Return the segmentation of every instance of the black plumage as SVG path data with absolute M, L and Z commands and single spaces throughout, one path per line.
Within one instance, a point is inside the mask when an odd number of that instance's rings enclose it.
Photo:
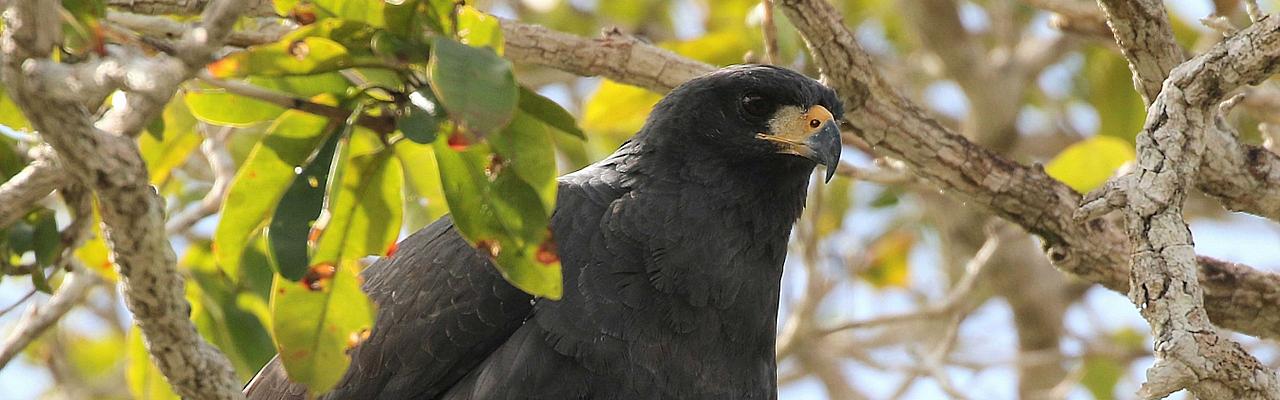
M 805 190 L 816 159 L 832 168 L 840 148 L 834 125 L 842 108 L 834 92 L 811 79 L 783 68 L 749 65 L 719 70 L 676 88 L 656 106 L 642 130 L 607 159 L 561 178 L 551 227 L 559 244 L 565 291 L 561 301 L 535 300 L 503 281 L 484 255 L 466 244 L 447 217 L 403 240 L 396 255 L 378 262 L 365 271 L 365 289 L 380 308 L 371 337 L 354 351 L 350 369 L 328 399 L 768 399 L 776 397 L 775 334 L 780 282 L 788 235 L 804 204 Z M 275 359 L 245 389 L 251 399 L 303 399 L 303 389 L 288 382 Z M 807 119 L 820 109 L 831 110 L 820 123 L 804 119 L 803 134 L 776 132 L 793 114 Z

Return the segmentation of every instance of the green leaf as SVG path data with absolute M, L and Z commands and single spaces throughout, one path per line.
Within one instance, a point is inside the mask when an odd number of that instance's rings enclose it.
M 1081 379 L 1081 384 L 1087 388 L 1096 400 L 1110 400 L 1115 398 L 1115 388 L 1121 377 L 1125 375 L 1125 367 L 1114 359 L 1102 356 L 1087 356 L 1083 363 L 1084 375 Z
M 286 110 L 272 103 L 229 93 L 223 89 L 204 84 L 195 84 L 188 87 L 184 94 L 184 100 L 190 111 L 198 120 L 217 125 L 240 127 L 248 127 L 277 117 Z M 299 76 L 261 77 L 254 76 L 244 79 L 246 83 L 268 89 L 285 92 L 298 97 L 309 98 L 326 93 L 342 98 L 351 87 L 350 83 L 338 72 L 330 72 L 319 74 Z
M 374 305 L 360 289 L 358 278 L 358 262 L 346 261 L 336 267 L 332 265 L 314 265 L 302 282 L 293 282 L 278 276 L 274 281 L 271 303 L 273 332 L 279 355 L 290 380 L 307 386 L 312 395 L 318 395 L 331 389 L 342 376 L 350 362 L 349 352 L 365 338 L 373 322 Z
M 501 27 L 497 18 L 479 11 L 473 7 L 464 5 L 458 9 L 457 19 L 458 23 L 458 28 L 457 32 L 460 42 L 473 47 L 490 47 L 499 55 L 503 53 L 503 36 Z
M 1107 49 L 1093 49 L 1086 52 L 1084 76 L 1087 83 L 1085 98 L 1094 108 L 1098 114 L 1100 122 L 1098 134 L 1120 138 L 1132 143 L 1137 134 L 1142 128 L 1145 121 L 1146 114 L 1141 97 L 1134 88 L 1129 68 L 1126 60 L 1121 55 Z
M 385 1 L 351 0 L 311 0 L 311 2 L 326 12 L 331 13 L 334 17 L 346 20 L 362 22 L 375 27 L 385 27 L 384 10 L 386 3 Z
M 377 135 L 366 131 L 357 131 L 350 139 L 351 150 L 341 174 L 334 174 L 333 179 L 336 184 L 331 186 L 325 211 L 328 217 L 323 226 L 316 226 L 321 232 L 311 264 L 336 264 L 341 260 L 354 259 L 368 255 L 385 254 L 394 244 L 400 230 L 402 214 L 402 197 L 400 189 L 404 182 L 400 164 L 392 160 L 393 151 L 382 147 Z M 374 148 L 373 152 L 361 149 Z
M 24 168 L 27 162 L 24 155 L 20 154 L 15 146 L 15 141 L 8 137 L 0 135 L 0 183 L 5 182 Z
M 339 134 L 330 137 L 316 155 L 298 175 L 294 177 L 292 183 L 280 200 L 282 207 L 278 205 L 267 231 L 273 262 L 276 272 L 288 279 L 294 281 L 301 279 L 310 265 L 309 258 L 308 238 L 314 223 L 323 209 L 328 176 L 338 144 L 343 135 Z
M 207 66 L 210 73 L 219 78 L 242 77 L 250 75 L 267 76 L 307 75 L 338 70 L 351 67 L 359 64 L 363 65 L 374 64 L 377 60 L 366 59 L 362 60 L 352 56 L 344 46 L 336 41 L 321 37 L 306 37 L 290 41 L 284 41 L 262 46 L 257 46 L 245 51 L 233 53 Z
M 186 105 L 184 101 L 170 101 L 158 120 L 163 128 L 161 133 L 154 135 L 145 135 L 139 138 L 139 147 L 147 168 L 152 183 L 159 186 L 166 182 L 173 170 L 183 164 L 188 158 L 192 151 L 199 147 L 202 140 L 201 135 L 195 130 L 196 120 Z
M 191 113 L 199 120 L 211 124 L 236 127 L 244 127 L 273 119 L 283 113 L 285 109 L 272 103 L 229 93 L 224 90 L 203 84 L 195 84 L 186 92 L 183 98 Z
M 429 66 L 431 86 L 450 116 L 467 130 L 481 136 L 497 131 L 507 124 L 513 116 L 517 105 L 518 93 L 510 63 L 500 57 L 490 49 L 475 48 L 441 36 L 433 38 Z
M 409 213 L 415 210 L 425 210 L 425 214 L 420 216 L 421 221 L 411 222 L 409 230 L 416 230 L 439 218 L 448 212 L 448 207 L 444 196 L 437 164 L 432 146 L 401 139 L 394 145 L 393 149 L 405 175 L 407 186 L 413 197 L 424 203 L 406 205 L 406 219 L 411 219 Z
M 1135 158 L 1135 152 L 1132 144 L 1120 138 L 1099 135 L 1068 146 L 1045 166 L 1046 173 L 1082 193 L 1098 188 L 1110 178 L 1119 167 Z
M 16 130 L 31 130 L 30 124 L 22 112 L 7 93 L 6 89 L 0 84 L 0 124 Z
M 558 131 L 575 136 L 580 139 L 586 140 L 585 134 L 578 127 L 574 117 L 557 103 L 523 86 L 520 86 L 519 105 L 520 110 L 541 121 Z
M 126 368 L 125 375 L 130 394 L 134 399 L 143 400 L 166 400 L 179 398 L 160 371 L 152 362 L 145 346 L 140 329 L 135 324 L 129 331 L 127 342 Z
M 268 130 L 267 134 L 255 147 L 233 180 L 222 209 L 220 221 L 214 235 L 216 259 L 229 276 L 237 276 L 242 255 L 251 238 L 264 225 L 295 176 L 294 169 L 305 164 L 337 124 L 331 124 L 327 119 L 302 112 L 291 110 L 280 116 Z
M 245 293 L 246 289 L 218 269 L 208 241 L 197 241 L 187 248 L 180 265 L 190 272 L 193 279 L 187 281 L 187 299 L 192 306 L 191 317 L 201 335 L 224 352 L 230 360 L 242 379 L 251 378 L 256 371 L 276 353 L 270 335 L 263 323 L 269 316 L 269 311 L 262 313 L 261 317 L 247 306 L 242 306 L 242 299 L 249 297 L 257 298 L 257 294 Z M 269 272 L 265 280 L 268 285 L 271 279 Z M 270 268 L 257 268 L 265 271 Z
M 495 152 L 505 160 L 510 170 L 538 193 L 544 206 L 544 211 L 548 216 L 554 208 L 556 181 L 556 165 L 554 147 L 549 131 L 544 124 L 525 113 L 518 113 L 511 123 L 500 133 L 489 138 Z
M 583 129 L 594 134 L 589 144 L 593 144 L 597 153 L 607 154 L 613 151 L 642 127 L 652 108 L 661 99 L 661 95 L 642 88 L 604 80 L 587 101 L 583 109 L 583 116 L 580 122 Z
M 415 91 L 409 95 L 410 102 L 403 108 L 402 113 L 397 119 L 397 127 L 409 140 L 422 144 L 430 144 L 435 140 L 440 124 L 443 120 L 443 114 L 433 93 L 427 87 Z
M 560 267 L 547 226 L 547 214 L 538 191 L 519 178 L 510 169 L 493 162 L 494 158 L 485 144 L 477 144 L 461 152 L 450 149 L 446 138 L 440 137 L 434 144 L 436 159 L 440 169 L 442 186 L 456 226 L 468 242 L 490 254 L 503 276 L 516 287 L 533 295 L 557 299 L 563 294 Z M 489 174 L 495 175 L 491 181 Z

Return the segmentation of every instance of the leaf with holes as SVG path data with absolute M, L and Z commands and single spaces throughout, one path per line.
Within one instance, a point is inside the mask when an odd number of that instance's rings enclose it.
M 349 365 L 351 351 L 367 337 L 375 314 L 374 305 L 360 289 L 358 261 L 350 260 L 339 265 L 321 264 L 312 266 L 301 282 L 294 282 L 278 276 L 274 281 L 271 302 L 273 336 L 277 345 L 277 351 L 290 380 L 305 385 L 313 395 L 319 395 L 331 389 L 339 380 Z
M 314 227 L 319 234 L 311 264 L 336 264 L 341 260 L 355 259 L 363 256 L 384 254 L 395 242 L 400 229 L 403 208 L 401 190 L 404 180 L 400 164 L 392 159 L 393 151 L 384 147 L 376 133 L 357 129 L 351 137 L 343 168 L 332 176 L 326 208 L 327 220 L 323 225 Z
M 323 208 L 328 179 L 335 152 L 342 135 L 331 135 L 315 156 L 295 178 L 279 201 L 285 207 L 277 206 L 267 231 L 267 235 L 276 272 L 290 280 L 296 281 L 301 279 L 310 265 L 308 239 L 314 223 L 319 216 Z
M 444 194 L 448 201 L 455 225 L 470 244 L 489 254 L 504 277 L 516 287 L 536 296 L 558 299 L 563 293 L 559 260 L 545 254 L 539 257 L 539 249 L 546 251 L 550 235 L 547 229 L 548 214 L 538 191 L 523 180 L 484 144 L 478 144 L 461 151 L 452 149 L 446 138 L 440 137 L 433 146 L 439 167 Z
M 272 125 L 265 136 L 254 148 L 232 182 L 222 208 L 220 221 L 214 235 L 214 247 L 219 265 L 227 271 L 229 276 L 237 276 L 241 258 L 252 237 L 266 222 L 293 180 L 296 168 L 305 164 L 336 126 L 324 118 L 301 112 L 291 110 L 282 115 Z M 331 98 L 316 98 L 331 104 L 337 103 Z

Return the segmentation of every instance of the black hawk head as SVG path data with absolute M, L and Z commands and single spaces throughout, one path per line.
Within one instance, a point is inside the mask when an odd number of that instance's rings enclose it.
M 838 122 L 844 111 L 835 91 L 812 79 L 788 69 L 765 65 L 737 65 L 718 70 L 691 80 L 677 87 L 655 106 L 643 130 L 636 138 L 651 146 L 706 163 L 717 163 L 751 173 L 787 170 L 806 175 L 818 164 L 826 165 L 826 180 L 830 180 L 836 170 L 841 150 Z

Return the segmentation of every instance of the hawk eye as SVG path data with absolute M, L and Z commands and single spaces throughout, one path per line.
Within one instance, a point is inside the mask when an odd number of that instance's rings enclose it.
M 762 118 L 768 118 L 775 108 L 775 104 L 771 101 L 761 96 L 753 94 L 748 94 L 743 97 L 741 101 L 743 110 L 750 116 Z

